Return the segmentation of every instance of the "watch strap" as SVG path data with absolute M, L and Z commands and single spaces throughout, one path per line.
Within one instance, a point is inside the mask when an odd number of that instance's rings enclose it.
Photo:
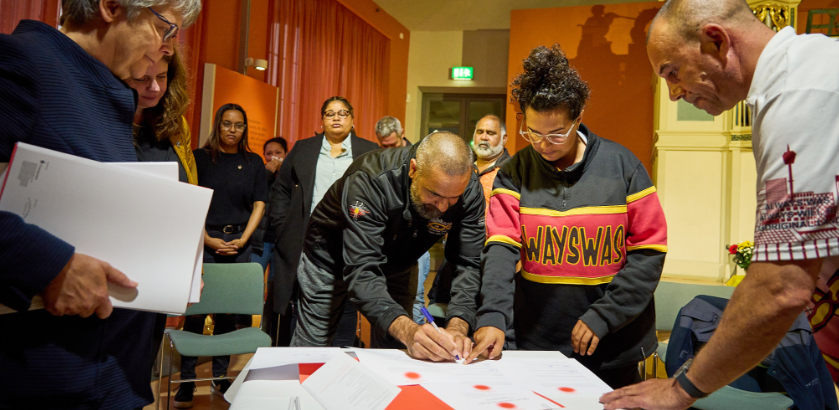
M 676 380 L 679 384 L 685 391 L 687 394 L 696 399 L 700 399 L 709 396 L 709 393 L 703 392 L 696 387 L 687 377 L 687 371 L 682 371 L 676 376 Z

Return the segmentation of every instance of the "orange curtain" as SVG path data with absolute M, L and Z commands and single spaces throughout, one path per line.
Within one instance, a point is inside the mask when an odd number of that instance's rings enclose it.
M 198 147 L 199 136 L 198 134 L 201 114 L 200 103 L 203 95 L 202 91 L 203 77 L 203 65 L 201 62 L 201 40 L 204 35 L 204 21 L 202 17 L 203 14 L 199 14 L 198 18 L 192 25 L 178 33 L 178 38 L 182 55 L 182 60 L 186 65 L 188 76 L 188 90 L 190 98 L 189 107 L 184 115 L 190 127 L 191 133 L 191 140 L 192 150 Z
M 278 133 L 292 145 L 297 140 L 309 137 L 321 131 L 322 122 L 320 112 L 323 101 L 334 95 L 345 97 L 354 107 L 354 123 L 357 135 L 376 142 L 374 125 L 385 113 L 388 97 L 386 88 L 390 47 L 389 39 L 335 0 L 273 0 L 270 7 L 271 15 L 269 34 L 269 69 L 267 81 L 281 90 L 278 114 Z
M 24 19 L 38 20 L 54 27 L 58 27 L 58 19 L 60 8 L 60 0 L 0 0 L 0 33 L 5 34 L 11 34 L 20 21 Z

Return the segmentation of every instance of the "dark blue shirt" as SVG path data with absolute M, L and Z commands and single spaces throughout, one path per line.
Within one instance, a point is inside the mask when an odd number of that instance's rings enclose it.
M 0 36 L 0 162 L 9 162 L 15 144 L 19 141 L 102 162 L 137 160 L 132 141 L 132 121 L 136 103 L 134 92 L 104 65 L 63 34 L 50 26 L 36 21 L 22 21 L 11 35 Z M 68 316 L 56 317 L 43 310 L 11 314 L 0 316 L 0 409 L 26 408 L 95 409 L 133 409 L 153 402 L 149 370 L 153 314 L 116 309 L 109 318 Z M 67 263 L 74 252 L 73 246 L 10 213 L 0 212 L 0 303 L 21 310 L 27 309 L 34 295 L 42 292 Z M 73 209 L 66 209 L 66 218 L 73 218 Z

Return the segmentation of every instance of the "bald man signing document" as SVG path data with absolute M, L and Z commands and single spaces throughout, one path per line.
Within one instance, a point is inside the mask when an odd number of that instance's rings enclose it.
M 328 346 L 335 331 L 341 310 L 348 297 L 373 326 L 371 346 L 375 348 L 406 348 L 413 357 L 437 361 L 452 360 L 458 355 L 469 355 L 472 341 L 466 336 L 475 325 L 476 303 L 480 285 L 480 254 L 485 240 L 483 191 L 472 169 L 472 151 L 461 138 L 451 133 L 439 132 L 430 135 L 414 146 L 374 151 L 359 157 L 329 190 L 312 214 L 298 271 L 300 285 L 299 318 L 291 346 Z M 451 302 L 448 306 L 446 328 L 439 332 L 429 324 L 417 325 L 410 317 L 417 287 L 416 260 L 445 234 L 449 234 L 444 256 L 455 268 Z
M 744 0 L 669 0 L 659 11 L 649 30 L 647 49 L 654 71 L 668 82 L 671 100 L 682 99 L 716 116 L 745 99 L 752 111 L 752 137 L 758 177 L 757 185 L 758 203 L 753 262 L 744 281 L 737 287 L 714 334 L 692 362 L 687 361 L 675 378 L 648 381 L 612 392 L 600 398 L 606 408 L 685 409 L 698 399 L 728 384 L 757 365 L 775 348 L 810 301 L 812 295 L 835 278 L 839 261 L 839 224 L 836 217 L 836 183 L 839 170 L 836 154 L 839 149 L 839 78 L 839 42 L 821 35 L 797 35 L 791 26 L 776 33 L 757 18 Z M 819 389 L 821 384 L 806 380 L 807 386 Z M 793 217 L 800 212 L 807 214 L 806 218 Z M 828 345 L 818 341 L 823 353 Z

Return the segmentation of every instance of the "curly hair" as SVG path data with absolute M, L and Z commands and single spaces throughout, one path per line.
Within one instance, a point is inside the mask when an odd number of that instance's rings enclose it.
M 153 135 L 159 140 L 169 139 L 173 135 L 181 135 L 187 132 L 183 117 L 190 102 L 188 90 L 188 73 L 181 57 L 181 52 L 176 47 L 172 55 L 163 56 L 163 60 L 168 63 L 167 74 L 167 89 L 157 106 L 147 108 L 143 112 L 143 121 L 141 126 L 150 127 Z M 135 127 L 135 139 L 140 131 Z
M 550 49 L 543 46 L 535 47 L 523 62 L 524 73 L 519 74 L 512 82 L 512 102 L 517 102 L 522 112 L 529 108 L 539 112 L 561 109 L 567 109 L 570 118 L 575 119 L 579 117 L 590 95 L 590 90 L 587 83 L 581 79 L 577 71 L 570 66 L 565 54 L 558 44 L 554 44 Z

